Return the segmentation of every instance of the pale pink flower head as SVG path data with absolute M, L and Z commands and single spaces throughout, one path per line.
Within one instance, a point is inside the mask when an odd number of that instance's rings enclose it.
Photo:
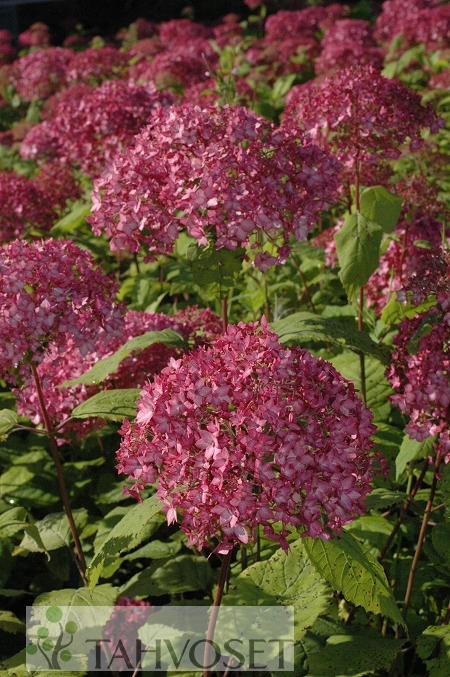
M 292 235 L 297 239 L 306 239 L 308 232 L 314 225 L 319 211 L 332 203 L 339 178 L 339 164 L 327 153 L 312 144 L 297 131 L 276 128 L 261 117 L 240 106 L 208 107 L 203 110 L 190 104 L 165 110 L 160 108 L 152 114 L 151 123 L 136 136 L 133 145 L 115 157 L 108 169 L 94 184 L 92 226 L 97 234 L 104 231 L 111 239 L 111 250 L 129 248 L 135 253 L 143 243 L 149 252 L 168 253 L 183 226 L 202 246 L 207 244 L 209 235 L 213 237 L 217 248 L 225 247 L 231 249 L 252 244 L 251 237 L 256 236 L 253 246 L 264 236 L 285 246 Z
M 428 127 L 432 133 L 437 133 L 445 122 L 435 114 L 431 104 L 422 105 L 420 95 L 402 84 L 384 77 L 370 65 L 341 70 L 320 82 L 313 81 L 295 87 L 290 91 L 283 119 L 283 125 L 297 125 L 314 139 L 321 147 L 333 150 L 346 165 L 351 166 L 356 159 L 369 160 L 371 156 L 395 158 L 400 155 L 399 146 L 407 142 L 413 151 L 423 145 L 421 131 Z
M 95 341 L 104 334 L 116 334 L 121 325 L 121 312 L 115 301 L 116 284 L 96 267 L 92 255 L 70 242 L 49 239 L 41 242 L 14 241 L 0 249 L 0 373 L 4 375 L 8 370 L 13 369 L 25 361 L 38 363 L 43 360 L 46 348 L 51 344 L 63 352 L 69 335 L 75 343 L 83 355 L 94 349 Z
M 44 100 L 67 85 L 66 72 L 67 67 L 73 57 L 71 50 L 58 47 L 51 47 L 36 51 L 21 57 L 14 62 L 11 79 L 20 97 L 27 101 L 37 98 Z
M 203 348 L 171 363 L 142 391 L 135 423 L 125 422 L 122 429 L 123 440 L 117 455 L 118 469 L 135 482 L 130 492 L 137 497 L 146 484 L 159 481 L 157 493 L 165 507 L 168 523 L 180 520 L 180 527 L 188 534 L 188 544 L 209 548 L 211 539 L 218 539 L 217 552 L 226 553 L 237 543 L 246 543 L 254 538 L 257 525 L 262 525 L 266 536 L 279 542 L 286 550 L 290 527 L 302 527 L 304 535 L 326 539 L 341 532 L 342 527 L 364 511 L 364 502 L 379 460 L 371 454 L 372 416 L 354 389 L 330 364 L 302 349 L 283 347 L 264 322 L 229 327 L 227 333 L 213 340 L 210 348 Z M 282 523 L 279 531 L 273 528 L 275 522 Z

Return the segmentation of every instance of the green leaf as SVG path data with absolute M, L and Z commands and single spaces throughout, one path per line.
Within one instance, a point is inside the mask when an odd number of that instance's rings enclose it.
M 382 186 L 379 185 L 366 188 L 362 191 L 360 198 L 360 213 L 367 219 L 382 227 L 383 231 L 388 234 L 393 230 L 400 216 L 403 200 L 400 196 L 395 195 Z
M 211 589 L 213 581 L 213 575 L 211 567 L 205 558 L 188 555 L 181 555 L 162 563 L 158 559 L 149 567 L 134 576 L 120 588 L 120 594 L 130 596 L 158 596 L 166 594 L 177 594 L 194 591 Z
M 13 612 L 0 610 L 0 630 L 15 634 L 25 632 L 25 623 L 17 618 Z
M 428 300 L 418 305 L 414 305 L 409 302 L 406 305 L 396 300 L 397 294 L 384 308 L 381 315 L 382 322 L 387 325 L 391 325 L 399 322 L 405 318 L 409 318 L 410 319 L 415 317 L 421 313 L 436 305 L 436 296 L 430 296 Z
M 59 236 L 76 231 L 79 227 L 85 223 L 85 217 L 91 212 L 92 205 L 83 201 L 75 201 L 69 213 L 61 219 L 51 228 L 50 232 L 54 237 Z
M 136 414 L 136 403 L 139 398 L 141 391 L 140 389 L 116 389 L 100 392 L 79 405 L 72 411 L 72 416 L 76 418 L 83 418 L 98 417 L 113 421 L 122 421 L 125 417 L 130 418 L 134 418 Z
M 23 530 L 34 543 L 36 548 L 37 548 L 42 552 L 46 550 L 45 546 L 42 540 L 36 525 L 30 524 L 26 521 L 28 517 L 27 511 L 23 507 L 18 507 L 4 512 L 0 517 L 0 537 L 10 537 Z
M 0 476 L 0 498 L 12 493 L 19 487 L 27 483 L 35 477 L 35 473 L 30 470 L 26 467 L 20 465 L 18 466 L 12 466 L 1 475 Z
M 354 298 L 360 288 L 366 284 L 379 265 L 380 246 L 384 230 L 379 225 L 365 218 L 361 213 L 348 215 L 341 228 L 335 235 L 336 246 L 340 267 L 339 276 L 349 298 Z
M 172 329 L 165 329 L 160 331 L 151 331 L 127 341 L 123 346 L 112 355 L 104 359 L 100 360 L 89 370 L 76 379 L 66 381 L 58 387 L 67 387 L 82 384 L 95 384 L 104 380 L 108 375 L 116 372 L 121 362 L 133 351 L 140 351 L 151 346 L 151 345 L 161 343 L 167 346 L 184 349 L 188 347 L 186 342 L 183 337 Z
M 218 292 L 222 295 L 234 286 L 237 276 L 241 269 L 244 252 L 239 246 L 234 252 L 226 248 L 216 249 L 211 242 L 208 247 L 202 247 L 195 243 L 191 243 L 188 248 L 187 253 L 187 258 L 192 271 L 195 283 L 201 288 L 210 287 L 214 292 Z
M 439 523 L 431 530 L 431 538 L 433 546 L 436 551 L 443 560 L 446 565 L 450 568 L 450 523 Z
M 308 654 L 309 668 L 308 677 L 362 677 L 368 675 L 378 674 L 378 671 L 389 667 L 398 653 L 406 642 L 383 637 L 375 631 L 369 628 L 361 628 L 351 634 L 335 634 L 328 638 L 325 646 L 319 651 Z
M 383 568 L 369 552 L 365 552 L 362 546 L 351 534 L 344 532 L 342 538 L 332 539 L 324 542 L 319 539 L 313 540 L 305 537 L 305 547 L 309 557 L 318 571 L 330 584 L 338 592 L 342 592 L 346 599 L 357 606 L 361 605 L 367 611 L 386 616 L 398 624 L 405 625 L 404 621 L 388 583 Z
M 25 536 L 18 547 L 32 552 L 41 552 L 54 550 L 64 546 L 69 546 L 72 540 L 72 536 L 69 523 L 65 512 L 53 513 L 38 521 L 34 525 L 38 531 L 43 547 L 39 544 L 26 532 Z M 73 511 L 73 518 L 78 531 L 86 525 L 88 517 L 87 510 L 83 508 Z
M 442 470 L 440 479 L 438 485 L 442 493 L 443 501 L 446 503 L 445 516 L 448 521 L 450 518 L 450 464 L 446 464 Z
M 131 549 L 139 543 L 139 538 L 148 523 L 155 514 L 161 509 L 162 505 L 159 499 L 155 495 L 139 504 L 130 508 L 126 515 L 114 527 L 108 537 L 103 543 L 100 551 L 96 553 L 87 571 L 90 590 L 94 588 L 101 574 L 106 561 L 113 556 L 117 556 L 123 552 Z
M 4 437 L 8 435 L 14 428 L 17 423 L 19 418 L 17 413 L 9 409 L 2 409 L 0 412 L 0 437 Z
M 405 492 L 395 491 L 384 488 L 376 488 L 366 497 L 366 504 L 367 510 L 385 509 L 395 505 L 405 503 L 409 496 Z
M 429 626 L 418 639 L 417 644 L 417 654 L 426 663 L 428 677 L 447 677 L 450 673 L 450 626 Z
M 366 399 L 368 408 L 373 412 L 375 421 L 385 420 L 389 415 L 391 408 L 389 397 L 393 392 L 391 385 L 384 375 L 385 369 L 383 365 L 377 360 L 370 356 L 366 356 L 365 361 L 366 383 Z M 359 357 L 353 353 L 344 353 L 329 360 L 337 370 L 346 378 L 353 382 L 357 390 L 361 389 Z
M 171 541 L 165 542 L 158 540 L 153 540 L 137 550 L 126 555 L 122 559 L 127 561 L 131 561 L 142 558 L 149 558 L 154 560 L 172 557 L 180 551 L 183 543 L 176 541 Z
M 358 331 L 341 322 L 322 317 L 305 311 L 293 314 L 276 322 L 272 325 L 279 337 L 280 343 L 286 343 L 293 339 L 309 341 L 318 340 L 331 343 L 341 347 L 345 347 L 355 352 L 361 352 L 375 357 L 385 365 L 390 364 L 390 350 L 375 343 L 367 333 Z
M 229 592 L 224 598 L 223 602 L 224 606 L 254 606 L 293 605 L 295 609 L 295 627 L 294 634 L 296 643 L 307 632 L 318 616 L 330 607 L 331 592 L 327 585 L 319 579 L 305 552 L 303 538 L 290 545 L 288 554 L 279 549 L 269 560 L 257 563 L 249 567 L 236 578 L 231 581 Z
M 97 554 L 113 529 L 127 514 L 131 509 L 137 507 L 134 505 L 132 506 L 118 506 L 106 514 L 99 524 L 94 543 L 94 553 Z M 141 542 L 149 538 L 158 530 L 161 525 L 165 521 L 164 517 L 161 513 L 157 513 L 147 521 L 144 529 L 139 534 L 131 545 L 129 549 L 136 547 Z
M 396 478 L 398 482 L 401 479 L 408 463 L 413 460 L 426 458 L 428 456 L 433 453 L 433 446 L 436 440 L 436 436 L 430 437 L 421 442 L 410 438 L 408 435 L 405 435 L 398 455 L 396 459 Z

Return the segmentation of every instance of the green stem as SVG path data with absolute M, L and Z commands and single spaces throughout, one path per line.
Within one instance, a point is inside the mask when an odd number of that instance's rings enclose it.
M 44 398 L 38 373 L 36 366 L 32 362 L 31 369 L 35 383 L 43 420 L 44 427 L 48 437 L 50 447 L 57 474 L 60 492 L 63 504 L 68 520 L 70 529 L 74 542 L 77 553 L 77 559 L 75 560 L 81 576 L 85 585 L 89 586 L 85 575 L 86 569 L 86 564 L 83 551 L 73 516 L 68 492 L 59 456 L 59 452 L 45 404 Z

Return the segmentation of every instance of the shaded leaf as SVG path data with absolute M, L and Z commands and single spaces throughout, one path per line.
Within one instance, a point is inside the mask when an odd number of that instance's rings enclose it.
M 374 356 L 386 366 L 390 361 L 390 351 L 387 347 L 376 344 L 367 333 L 361 332 L 343 323 L 306 312 L 299 312 L 277 321 L 272 325 L 279 337 L 280 343 L 285 343 L 293 339 L 309 341 L 316 340 L 327 342 L 359 352 Z
M 419 459 L 423 459 L 433 453 L 433 446 L 436 440 L 436 436 L 428 438 L 421 442 L 412 439 L 407 435 L 405 435 L 398 455 L 396 459 L 396 478 L 398 482 L 401 479 L 408 463 L 413 460 Z
M 187 250 L 187 257 L 195 282 L 200 288 L 211 287 L 213 291 L 218 291 L 222 294 L 227 292 L 235 283 L 237 276 L 241 269 L 244 252 L 239 246 L 234 252 L 226 248 L 216 249 L 211 242 L 208 247 L 199 246 L 196 242 L 190 244 Z
M 384 488 L 376 488 L 366 498 L 366 504 L 367 510 L 384 509 L 388 508 L 392 506 L 401 504 L 406 502 L 408 495 L 404 492 L 391 490 Z
M 213 572 L 206 558 L 187 555 L 181 555 L 176 558 L 172 558 L 162 563 L 158 559 L 149 567 L 134 576 L 120 588 L 120 594 L 130 596 L 158 596 L 166 594 L 177 594 L 200 590 L 208 590 L 213 584 Z
M 402 648 L 405 642 L 384 637 L 369 628 L 363 628 L 353 634 L 336 634 L 329 637 L 325 646 L 320 651 L 309 654 L 309 677 L 361 677 L 378 673 L 378 671 L 391 665 L 396 655 Z
M 41 545 L 26 532 L 25 536 L 18 547 L 32 552 L 41 552 L 54 550 L 64 546 L 69 546 L 72 540 L 72 536 L 69 523 L 65 512 L 53 513 L 36 522 L 34 526 L 38 531 L 42 544 Z M 73 511 L 73 516 L 75 524 L 78 530 L 81 530 L 87 522 L 88 516 L 87 510 L 83 508 Z
M 15 634 L 18 633 L 25 633 L 25 623 L 17 618 L 17 617 L 13 612 L 9 611 L 0 610 L 0 630 Z
M 450 626 L 428 626 L 417 640 L 417 652 L 419 656 L 426 664 L 428 677 L 447 677 L 450 673 Z

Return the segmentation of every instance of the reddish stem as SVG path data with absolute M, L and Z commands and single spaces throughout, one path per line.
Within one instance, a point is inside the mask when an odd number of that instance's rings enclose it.
M 409 575 L 406 593 L 402 611 L 403 618 L 406 619 L 406 617 L 410 601 L 413 587 L 414 580 L 426 532 L 427 525 L 431 514 L 436 488 L 438 477 L 438 472 L 441 459 L 441 445 L 439 445 L 436 454 L 435 469 L 428 499 L 426 506 L 416 549 Z
M 89 585 L 85 576 L 86 568 L 86 564 L 75 522 L 70 504 L 69 496 L 59 456 L 59 452 L 45 404 L 45 402 L 36 366 L 32 362 L 31 368 L 35 383 L 43 420 L 45 430 L 47 434 L 50 448 L 56 469 L 61 497 L 68 520 L 78 557 L 75 560 L 81 576 L 85 585 Z
M 210 649 L 214 636 L 216 624 L 225 587 L 228 577 L 233 549 L 232 551 L 231 549 L 223 558 L 216 592 L 211 611 L 206 637 L 203 663 L 204 667 L 204 677 L 209 677 L 210 673 L 209 669 L 205 666 L 209 666 Z
M 378 557 L 378 561 L 382 562 L 389 548 L 398 531 L 406 516 L 408 510 L 412 502 L 414 497 L 421 486 L 424 477 L 428 467 L 428 460 L 426 460 L 423 467 L 420 475 L 417 480 L 415 485 L 411 491 L 410 495 L 403 507 L 391 533 L 389 536 L 383 549 Z

